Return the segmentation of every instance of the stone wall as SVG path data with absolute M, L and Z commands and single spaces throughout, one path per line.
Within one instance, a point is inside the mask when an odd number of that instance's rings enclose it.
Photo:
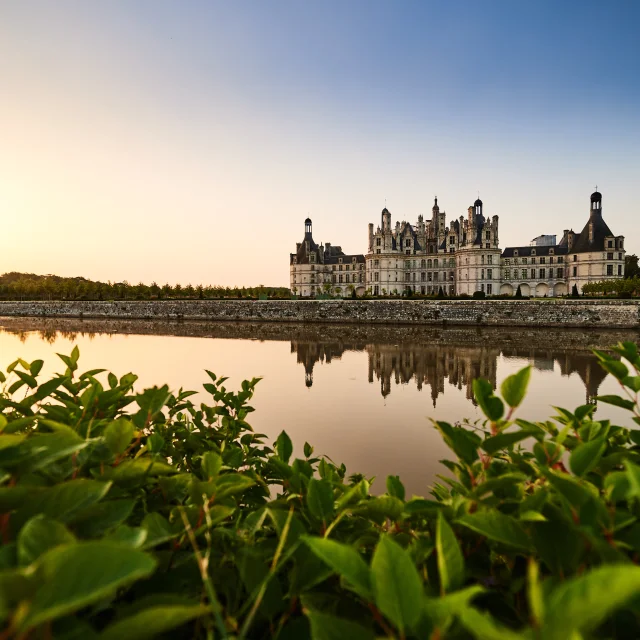
M 217 301 L 213 300 L 97 302 L 83 301 L 68 302 L 60 301 L 0 301 L 0 316 L 103 318 L 135 319 L 274 322 L 411 325 L 445 325 L 579 327 L 640 329 L 640 302 L 624 300 L 563 300 L 540 301 L 490 300 L 483 301 L 469 300 L 434 301 L 408 300 L 233 301 Z

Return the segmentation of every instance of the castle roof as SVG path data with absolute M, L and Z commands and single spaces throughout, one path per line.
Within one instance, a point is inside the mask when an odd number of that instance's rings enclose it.
M 504 249 L 501 255 L 502 258 L 509 258 L 514 257 L 516 250 L 518 253 L 518 257 L 542 256 L 555 255 L 565 255 L 568 253 L 567 246 L 558 245 L 550 246 L 529 246 L 513 247 L 508 247 Z

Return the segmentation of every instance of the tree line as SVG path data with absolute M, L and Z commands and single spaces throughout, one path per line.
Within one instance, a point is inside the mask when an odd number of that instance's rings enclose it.
M 281 299 L 289 298 L 292 294 L 287 287 L 270 287 L 262 285 L 254 287 L 227 287 L 211 285 L 173 285 L 168 284 L 160 285 L 155 282 L 147 285 L 143 283 L 131 284 L 126 281 L 116 283 L 95 281 L 80 277 L 63 277 L 52 275 L 41 275 L 12 272 L 0 276 L 0 299 L 9 300 L 138 300 L 165 299 L 212 299 L 229 298 L 266 299 L 270 298 Z

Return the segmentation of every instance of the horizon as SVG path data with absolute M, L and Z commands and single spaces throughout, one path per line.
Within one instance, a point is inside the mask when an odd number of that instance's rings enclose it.
M 378 224 L 385 205 L 395 221 L 429 218 L 435 195 L 448 223 L 463 214 L 479 193 L 487 215 L 500 217 L 500 247 L 528 245 L 539 234 L 561 235 L 564 229 L 582 230 L 589 217 L 589 197 L 596 185 L 603 195 L 603 216 L 614 234 L 626 236 L 627 254 L 640 253 L 640 220 L 633 213 L 640 165 L 639 74 L 640 44 L 633 31 L 640 18 L 640 4 L 631 1 L 515 4 L 501 1 L 479 5 L 470 1 L 385 3 L 358 1 L 300 5 L 294 2 L 229 4 L 194 1 L 179 6 L 167 1 L 116 2 L 90 6 L 77 0 L 50 3 L 28 0 L 0 5 L 0 46 L 5 94 L 0 110 L 4 131 L 0 154 L 0 210 L 4 215 L 6 244 L 0 271 L 79 277 L 106 282 L 202 283 L 225 287 L 289 286 L 289 255 L 303 236 L 304 218 L 311 217 L 315 241 L 341 246 L 346 253 L 367 253 L 367 223 Z

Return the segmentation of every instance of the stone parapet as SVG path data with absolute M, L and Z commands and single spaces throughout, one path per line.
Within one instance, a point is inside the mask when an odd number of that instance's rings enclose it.
M 452 325 L 554 327 L 640 329 L 640 302 L 626 300 L 562 300 L 537 301 L 493 300 L 300 300 L 274 301 L 200 300 L 121 301 L 0 301 L 0 316 L 137 319 L 158 320 L 196 320 L 218 322 L 231 321 L 362 324 L 447 326 Z

